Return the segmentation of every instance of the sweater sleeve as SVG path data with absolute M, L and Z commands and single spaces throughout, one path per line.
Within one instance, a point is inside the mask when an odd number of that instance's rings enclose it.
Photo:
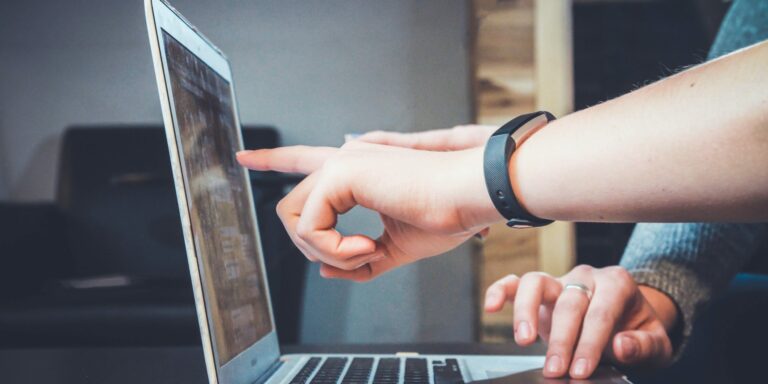
M 760 243 L 762 237 L 768 229 L 768 224 L 733 224 L 711 223 L 655 224 L 637 224 L 621 261 L 621 265 L 628 270 L 638 284 L 648 285 L 667 294 L 677 304 L 681 317 L 682 340 L 678 340 L 678 346 L 682 345 L 692 331 L 694 321 L 709 302 L 711 298 L 724 290 L 728 283 L 753 255 Z

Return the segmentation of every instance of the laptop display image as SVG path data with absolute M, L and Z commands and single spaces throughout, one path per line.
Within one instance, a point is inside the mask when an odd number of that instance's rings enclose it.
M 221 360 L 227 361 L 267 334 L 272 328 L 268 314 L 266 294 L 255 235 L 256 225 L 251 216 L 238 214 L 252 209 L 247 199 L 250 195 L 244 175 L 245 171 L 235 160 L 232 148 L 237 148 L 239 130 L 235 128 L 230 84 L 166 32 L 163 36 L 172 93 L 176 108 L 176 120 L 181 137 L 179 150 L 189 192 L 188 206 L 193 234 L 205 234 L 205 236 L 195 236 L 195 247 L 207 279 L 205 290 L 212 293 L 206 297 L 216 337 L 216 346 Z

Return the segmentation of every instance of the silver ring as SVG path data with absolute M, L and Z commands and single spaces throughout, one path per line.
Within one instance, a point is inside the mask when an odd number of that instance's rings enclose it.
M 587 296 L 588 300 L 591 300 L 592 296 L 592 292 L 586 285 L 579 283 L 569 283 L 564 286 L 563 292 L 564 291 L 570 289 L 574 289 L 582 292 Z

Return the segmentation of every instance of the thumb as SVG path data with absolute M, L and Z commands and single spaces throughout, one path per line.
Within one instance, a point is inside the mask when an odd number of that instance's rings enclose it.
M 645 330 L 636 330 L 620 332 L 614 336 L 612 346 L 612 353 L 617 363 L 628 365 L 663 365 L 671 359 L 672 353 L 671 343 L 662 326 L 661 329 Z
M 377 248 L 371 261 L 353 270 L 345 270 L 326 264 L 322 264 L 320 268 L 320 273 L 322 277 L 332 279 L 340 279 L 349 280 L 357 282 L 367 282 L 392 269 L 396 268 L 403 263 L 393 256 L 388 250 L 389 246 L 380 240 L 377 243 Z

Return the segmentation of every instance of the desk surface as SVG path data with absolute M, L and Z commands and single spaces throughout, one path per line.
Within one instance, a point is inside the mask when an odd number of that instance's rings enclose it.
M 6 349 L 0 350 L 0 370 L 4 382 L 24 384 L 28 383 L 85 384 L 91 383 L 110 384 L 162 383 L 207 384 L 206 379 L 202 351 L 199 347 L 191 347 L 73 348 L 64 348 Z M 539 345 L 524 349 L 512 344 L 382 344 L 378 345 L 300 346 L 286 346 L 282 348 L 282 353 L 392 353 L 400 351 L 417 352 L 428 354 L 544 354 L 544 348 Z

